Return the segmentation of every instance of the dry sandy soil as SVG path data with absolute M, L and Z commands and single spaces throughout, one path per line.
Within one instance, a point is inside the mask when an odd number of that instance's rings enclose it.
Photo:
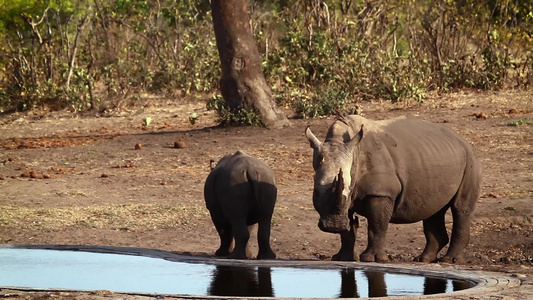
M 277 177 L 279 193 L 272 228 L 272 246 L 279 259 L 304 260 L 328 260 L 338 249 L 340 242 L 337 235 L 320 232 L 317 226 L 318 216 L 312 205 L 312 151 L 303 133 L 308 124 L 321 140 L 334 117 L 314 119 L 291 119 L 292 127 L 272 130 L 246 127 L 216 128 L 214 112 L 205 110 L 205 102 L 150 99 L 142 105 L 95 115 L 75 115 L 65 112 L 33 111 L 35 112 L 0 115 L 0 244 L 49 244 L 126 246 L 162 249 L 197 256 L 212 256 L 218 245 L 218 237 L 204 204 L 203 185 L 209 171 L 210 162 L 241 149 L 272 166 Z M 431 97 L 422 103 L 363 102 L 358 104 L 367 118 L 382 119 L 408 114 L 433 122 L 446 123 L 473 144 L 483 164 L 484 172 L 482 191 L 476 210 L 466 257 L 467 262 L 461 268 L 512 273 L 522 278 L 524 287 L 531 288 L 533 272 L 533 98 L 530 92 L 506 92 L 488 93 L 465 92 Z M 388 234 L 388 252 L 393 263 L 409 263 L 423 250 L 424 240 L 421 223 L 406 225 L 391 225 Z M 357 241 L 357 251 L 361 252 L 366 245 L 366 223 L 363 218 Z M 194 125 L 189 122 L 190 113 L 199 114 Z M 176 149 L 174 143 L 181 140 L 185 147 Z M 252 239 L 252 251 L 257 252 L 256 242 Z M 451 216 L 447 215 L 447 225 L 451 227 Z M 528 123 L 516 126 L 519 119 Z M 146 117 L 153 119 L 146 127 Z

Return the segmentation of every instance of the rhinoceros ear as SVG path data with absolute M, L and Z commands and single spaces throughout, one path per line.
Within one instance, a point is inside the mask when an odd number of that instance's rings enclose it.
M 315 135 L 311 131 L 309 126 L 308 125 L 305 131 L 305 134 L 310 143 L 310 145 L 315 151 L 319 151 L 320 148 L 322 144 Z
M 346 142 L 346 147 L 347 145 L 348 149 L 355 149 L 355 148 L 360 142 L 363 136 L 363 131 L 364 125 L 361 125 L 361 129 L 359 131 L 350 141 Z

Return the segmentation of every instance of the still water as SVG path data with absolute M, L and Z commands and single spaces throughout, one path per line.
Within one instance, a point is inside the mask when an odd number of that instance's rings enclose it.
M 85 252 L 29 249 L 5 249 L 0 249 L 0 286 L 48 289 L 101 290 L 132 293 L 178 294 L 224 296 L 300 297 L 305 298 L 368 297 L 399 296 L 410 296 L 452 292 L 472 287 L 468 282 L 429 277 L 387 273 L 346 268 L 329 269 L 280 267 L 241 267 L 196 263 L 176 262 L 158 258 L 139 256 Z

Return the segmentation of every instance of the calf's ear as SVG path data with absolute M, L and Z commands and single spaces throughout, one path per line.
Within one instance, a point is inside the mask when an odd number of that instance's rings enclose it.
M 315 135 L 311 131 L 309 126 L 308 125 L 305 131 L 305 134 L 310 143 L 310 145 L 315 151 L 319 151 L 320 148 L 322 144 Z

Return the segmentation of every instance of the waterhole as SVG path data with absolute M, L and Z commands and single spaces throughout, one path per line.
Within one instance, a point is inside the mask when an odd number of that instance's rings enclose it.
M 126 293 L 216 296 L 326 298 L 404 296 L 414 296 L 453 292 L 470 288 L 472 282 L 434 277 L 391 273 L 333 265 L 325 267 L 284 267 L 278 263 L 274 266 L 254 265 L 237 261 L 233 263 L 226 260 L 215 260 L 208 263 L 196 261 L 178 261 L 174 259 L 115 253 L 99 253 L 88 251 L 6 248 L 0 248 L 0 286 L 15 288 L 84 290 L 107 290 Z

